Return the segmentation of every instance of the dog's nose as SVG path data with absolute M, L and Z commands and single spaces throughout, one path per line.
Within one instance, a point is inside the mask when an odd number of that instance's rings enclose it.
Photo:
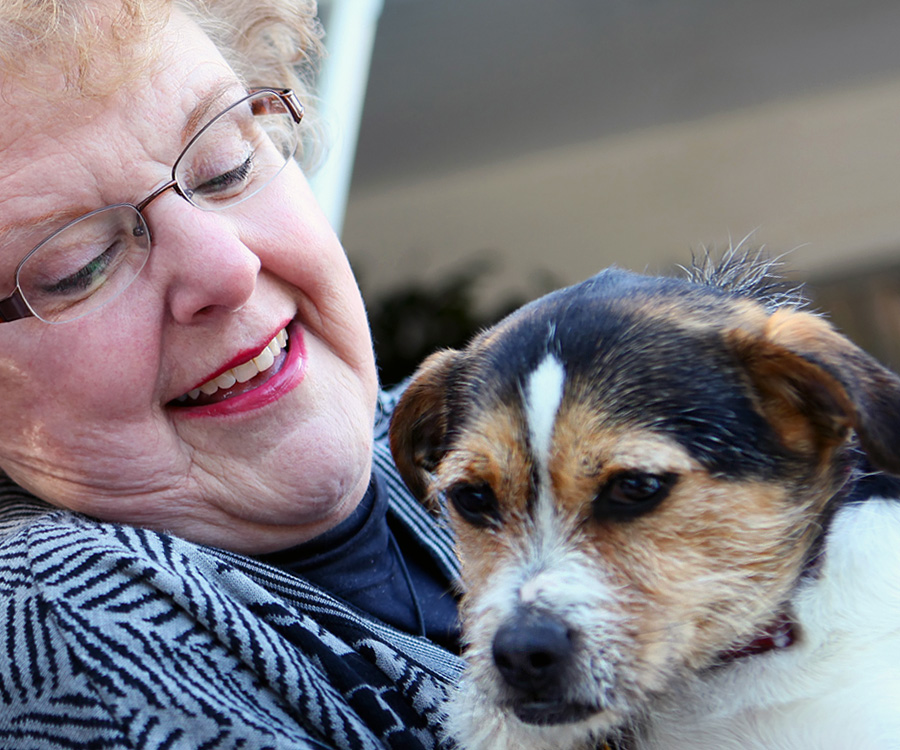
M 529 612 L 502 625 L 495 635 L 493 643 L 493 656 L 495 664 L 506 682 L 513 688 L 531 693 L 537 693 L 560 684 L 572 656 L 573 646 L 570 630 L 561 620 L 545 614 Z

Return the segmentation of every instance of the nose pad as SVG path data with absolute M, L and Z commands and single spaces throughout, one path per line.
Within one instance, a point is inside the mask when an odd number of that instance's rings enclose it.
M 512 619 L 500 627 L 495 635 L 492 646 L 493 658 L 498 671 L 509 686 L 534 696 L 561 687 L 574 653 L 574 647 L 570 628 L 561 620 L 545 613 L 528 611 Z

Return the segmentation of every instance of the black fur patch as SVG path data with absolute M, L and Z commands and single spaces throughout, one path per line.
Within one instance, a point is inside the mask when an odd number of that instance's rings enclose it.
M 676 297 L 686 316 L 704 320 L 729 312 L 734 295 L 721 288 L 700 286 L 681 279 L 646 277 L 611 268 L 580 284 L 556 291 L 512 314 L 494 329 L 503 335 L 485 334 L 473 344 L 478 358 L 464 358 L 456 375 L 456 388 L 451 384 L 449 439 L 466 424 L 469 409 L 497 403 L 520 403 L 524 380 L 549 353 L 555 355 L 566 368 L 566 394 L 589 399 L 615 424 L 650 429 L 674 438 L 711 472 L 737 480 L 747 478 L 774 478 L 792 470 L 793 460 L 764 418 L 755 410 L 742 371 L 717 328 L 681 325 L 679 319 L 645 313 Z

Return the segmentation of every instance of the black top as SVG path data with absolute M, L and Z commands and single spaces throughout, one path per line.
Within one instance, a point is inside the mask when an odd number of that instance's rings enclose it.
M 450 650 L 458 651 L 459 633 L 456 604 L 451 584 L 428 554 L 388 511 L 387 493 L 379 476 L 375 473 L 366 494 L 355 511 L 341 524 L 310 541 L 278 552 L 257 556 L 259 560 L 306 579 L 357 608 L 409 633 L 425 636 Z

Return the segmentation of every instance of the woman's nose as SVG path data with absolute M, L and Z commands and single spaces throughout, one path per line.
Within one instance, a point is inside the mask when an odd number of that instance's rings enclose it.
M 165 279 L 165 301 L 173 318 L 180 323 L 194 323 L 200 318 L 240 309 L 253 294 L 261 266 L 260 258 L 239 238 L 235 222 L 224 212 L 202 211 L 173 194 L 157 201 L 147 212 L 152 241 L 151 262 L 156 272 Z

